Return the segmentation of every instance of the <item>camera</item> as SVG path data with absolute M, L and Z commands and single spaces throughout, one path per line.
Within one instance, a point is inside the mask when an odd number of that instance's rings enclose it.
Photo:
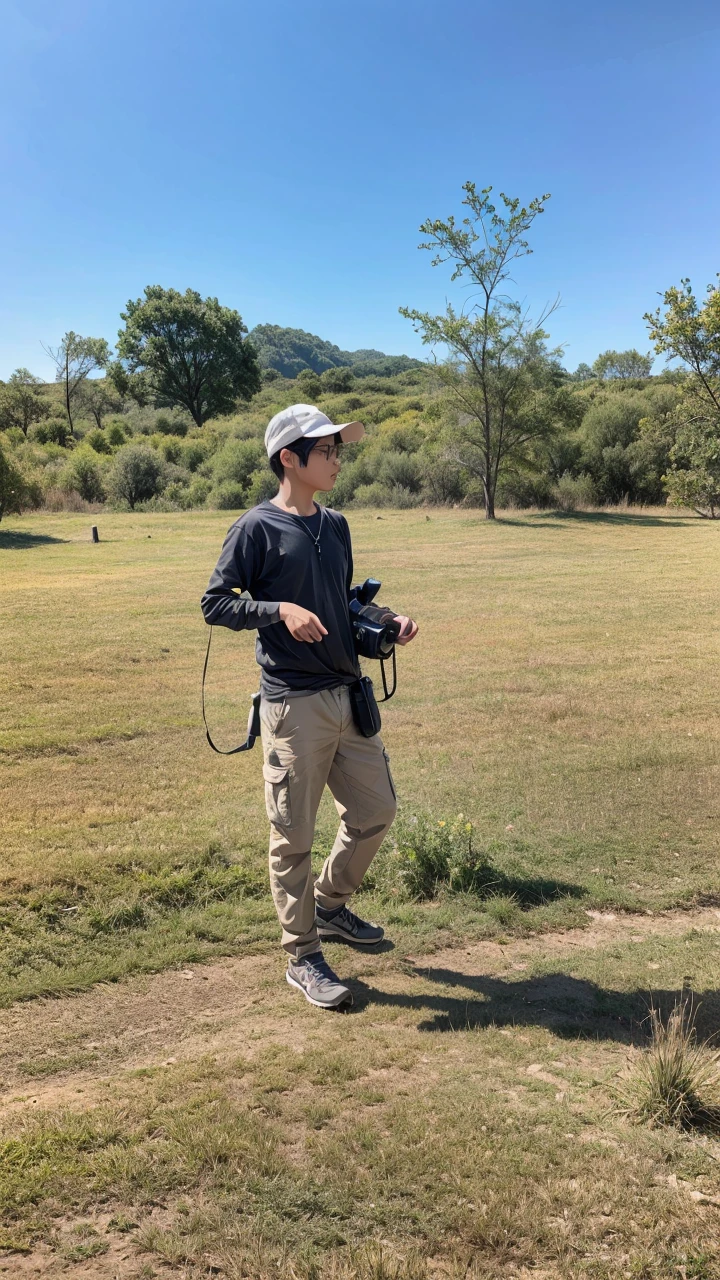
M 394 656 L 394 647 L 400 632 L 400 626 L 392 610 L 386 607 L 372 604 L 382 585 L 378 579 L 368 578 L 359 586 L 352 588 L 350 595 L 349 607 L 354 640 L 356 651 L 361 657 L 384 660 Z

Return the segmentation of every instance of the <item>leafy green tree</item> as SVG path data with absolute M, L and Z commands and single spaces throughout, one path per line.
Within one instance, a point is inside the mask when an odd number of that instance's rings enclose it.
M 164 471 L 163 461 L 155 450 L 143 443 L 129 443 L 121 448 L 116 455 L 110 472 L 108 486 L 112 497 L 127 504 L 133 510 L 138 502 L 145 501 L 153 497 L 161 491 Z
M 571 380 L 579 382 L 583 382 L 591 380 L 595 375 L 592 368 L 586 362 L 581 362 L 576 369 L 571 375 Z
M 351 368 L 344 366 L 339 366 L 324 371 L 320 379 L 321 385 L 323 389 L 332 393 L 341 393 L 348 392 L 353 388 L 355 379 Z
M 256 352 L 251 342 L 244 340 L 247 330 L 238 312 L 221 306 L 215 297 L 203 299 L 198 292 L 188 289 L 183 293 L 156 285 L 146 287 L 144 298 L 129 301 L 122 317 L 126 327 L 119 331 L 118 352 L 122 360 L 112 367 L 112 375 L 120 394 L 129 394 L 141 404 L 150 402 L 159 407 L 182 407 L 190 413 L 199 428 L 210 418 L 232 412 L 238 399 L 248 400 L 261 388 L 261 376 Z
M 107 368 L 110 358 L 110 351 L 107 341 L 101 338 L 83 337 L 69 330 L 65 335 L 57 348 L 43 347 L 54 363 L 56 368 L 55 381 L 63 384 L 66 411 L 71 433 L 74 429 L 73 418 L 74 403 L 82 386 L 91 373 L 99 369 Z
M 651 375 L 653 360 L 652 352 L 642 355 L 635 348 L 623 351 L 608 350 L 600 354 L 594 362 L 591 371 L 594 376 L 604 380 L 629 379 L 645 379 Z
M 673 439 L 670 454 L 670 466 L 664 479 L 670 500 L 679 505 L 689 505 L 703 515 L 716 518 L 720 511 L 720 288 L 716 285 L 708 285 L 704 301 L 697 300 L 689 279 L 684 278 L 678 286 L 673 286 L 662 295 L 664 307 L 645 315 L 656 352 L 665 355 L 668 361 L 679 361 L 687 374 L 680 388 L 680 400 L 675 411 L 665 423 L 652 422 L 647 425 L 651 432 L 671 432 Z
M 91 416 L 94 420 L 98 429 L 103 429 L 103 419 L 108 415 L 121 412 L 123 405 L 123 399 L 109 375 L 102 378 L 85 379 L 78 390 L 79 406 L 83 413 Z
M 453 266 L 451 280 L 464 279 L 473 287 L 473 301 L 459 311 L 450 304 L 440 316 L 403 307 L 400 313 L 410 320 L 426 345 L 448 349 L 451 357 L 436 369 L 456 409 L 455 460 L 481 480 L 486 519 L 495 517 L 495 491 L 502 468 L 523 458 L 530 442 L 551 433 L 556 428 L 547 397 L 560 351 L 548 351 L 543 325 L 549 311 L 533 324 L 520 304 L 503 290 L 514 262 L 532 252 L 525 237 L 536 217 L 542 213 L 549 194 L 530 202 L 527 208 L 501 193 L 505 213 L 499 213 L 490 200 L 491 187 L 478 191 L 471 181 L 463 186 L 470 215 L 458 223 L 452 215 L 447 221 L 428 220 L 419 229 L 430 238 L 419 247 L 436 252 L 432 266 L 448 262 Z
M 720 287 L 712 285 L 707 286 L 705 302 L 701 304 L 693 293 L 690 280 L 685 277 L 679 286 L 674 286 L 663 293 L 664 315 L 661 308 L 644 316 L 657 352 L 665 355 L 668 361 L 679 360 L 689 375 L 684 389 L 692 393 L 694 400 L 704 405 L 711 418 L 716 418 L 720 427 Z
M 669 500 L 673 505 L 690 507 L 703 516 L 715 519 L 720 515 L 720 435 L 717 430 L 716 423 L 705 414 L 688 412 L 688 407 L 685 403 L 678 413 L 675 440 L 670 452 L 670 466 L 664 478 Z
M 7 383 L 0 386 L 0 429 L 19 428 L 27 438 L 30 426 L 48 416 L 50 412 L 50 404 L 40 389 L 43 385 L 42 380 L 34 376 L 25 368 L 18 368 L 10 376 Z
M 0 444 L 0 521 L 4 515 L 20 513 L 23 509 L 26 496 L 26 484 L 22 474 L 10 457 L 6 455 Z

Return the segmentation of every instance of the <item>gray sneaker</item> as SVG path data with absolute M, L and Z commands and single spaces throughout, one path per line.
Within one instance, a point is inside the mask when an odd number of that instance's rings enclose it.
M 289 959 L 285 978 L 289 984 L 302 991 L 308 1001 L 319 1008 L 333 1009 L 345 1004 L 352 1004 L 352 995 L 349 989 L 341 983 L 324 958 L 320 950 L 298 959 Z
M 346 906 L 330 912 L 316 904 L 316 925 L 320 938 L 326 940 L 336 940 L 341 939 L 357 945 L 370 946 L 380 943 L 384 937 L 384 931 L 382 927 L 362 920 Z

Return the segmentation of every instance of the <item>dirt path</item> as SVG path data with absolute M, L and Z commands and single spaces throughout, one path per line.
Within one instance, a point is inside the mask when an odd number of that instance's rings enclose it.
M 0 1104 L 7 1109 L 64 1105 L 84 1106 L 112 1080 L 129 1071 L 207 1055 L 250 1055 L 276 1041 L 301 1047 L 316 1030 L 316 1016 L 283 981 L 283 957 L 278 954 L 237 958 L 133 979 L 114 985 L 99 985 L 80 995 L 18 1004 L 0 1014 Z M 435 953 L 430 956 L 365 955 L 345 949 L 334 957 L 354 989 L 357 1009 L 372 1023 L 375 1009 L 394 1004 L 451 1018 L 453 1001 L 423 993 L 425 975 L 440 975 L 446 985 L 460 984 L 459 1009 L 476 994 L 501 979 L 510 1000 L 516 983 L 518 1001 L 541 1004 L 547 986 L 541 978 L 532 985 L 522 975 L 537 959 L 551 957 L 559 964 L 578 953 L 609 946 L 618 941 L 641 941 L 654 936 L 681 935 L 690 930 L 720 932 L 720 910 L 704 909 L 637 915 L 590 913 L 589 927 L 516 940 L 503 945 L 491 941 Z M 536 1006 L 532 1021 L 541 1020 Z
M 338 1019 L 310 1008 L 283 981 L 284 956 L 276 954 L 240 957 L 96 987 L 76 996 L 26 1002 L 0 1013 L 0 1104 L 9 1116 L 60 1106 L 82 1111 L 132 1084 L 130 1072 L 213 1056 L 218 1059 L 251 1058 L 275 1042 L 301 1049 L 317 1042 L 319 1028 L 336 1035 Z M 575 1056 L 573 1071 L 589 1077 L 617 1058 L 618 1024 L 604 1026 L 592 1002 L 592 984 L 572 976 L 583 953 L 611 951 L 614 946 L 699 932 L 720 935 L 720 909 L 702 909 L 638 915 L 588 912 L 588 927 L 499 943 L 488 941 L 422 956 L 400 955 L 392 949 L 375 956 L 335 947 L 331 957 L 354 990 L 356 1012 L 369 1030 L 402 1009 L 406 1029 L 441 1030 L 491 1023 L 522 1042 L 532 1039 L 529 1027 L 552 1026 L 556 1012 L 587 1001 L 589 1026 L 607 1042 L 594 1041 Z M 54 1220 L 54 1244 L 40 1244 L 27 1254 L 0 1250 L 0 1276 L 49 1280 L 138 1280 L 151 1275 L 198 1276 L 194 1268 L 164 1264 L 126 1227 L 123 1232 L 102 1205 L 94 1212 Z M 562 1101 L 569 1087 L 566 1061 L 529 1063 L 521 1045 L 516 1076 L 505 1090 L 509 1107 L 522 1109 L 529 1081 L 553 1085 Z M 172 1203 L 147 1206 L 142 1215 L 144 1229 L 170 1224 Z M 418 1090 L 440 1070 L 429 1049 L 414 1065 Z M 99 1257 L 80 1257 L 80 1251 L 96 1239 L 106 1251 Z M 392 1088 L 392 1069 L 381 1072 L 383 1087 Z M 558 1272 L 532 1272 L 553 1280 Z M 405 1089 L 412 1076 L 399 1071 Z M 438 1276 L 447 1274 L 440 1259 Z

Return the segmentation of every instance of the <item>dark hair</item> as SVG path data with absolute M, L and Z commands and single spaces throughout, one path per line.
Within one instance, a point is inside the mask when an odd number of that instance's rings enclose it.
M 302 467 L 307 466 L 309 454 L 318 442 L 318 438 L 311 438 L 305 437 L 283 447 L 269 458 L 270 469 L 281 482 L 285 473 L 283 465 L 280 459 L 282 448 L 286 448 L 297 456 Z M 336 445 L 341 443 L 341 433 L 335 432 L 333 438 Z

